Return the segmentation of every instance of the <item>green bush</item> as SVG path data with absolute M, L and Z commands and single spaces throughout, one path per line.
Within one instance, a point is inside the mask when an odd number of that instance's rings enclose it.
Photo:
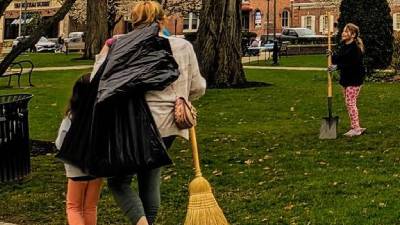
M 253 32 L 245 31 L 243 31 L 242 34 L 242 38 L 248 38 L 246 39 L 256 38 L 257 36 L 257 34 Z
M 188 32 L 190 33 L 185 33 L 184 36 L 185 39 L 192 43 L 194 43 L 196 41 L 197 37 L 197 32 Z

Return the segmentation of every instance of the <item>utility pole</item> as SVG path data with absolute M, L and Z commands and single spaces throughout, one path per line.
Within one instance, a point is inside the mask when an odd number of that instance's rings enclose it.
M 21 32 L 22 28 L 21 30 L 22 22 L 22 0 L 20 2 L 20 4 L 19 17 L 19 21 L 18 34 L 19 38 L 21 36 Z
M 270 0 L 267 0 L 267 43 L 269 39 L 269 24 L 270 26 L 269 21 L 269 13 L 270 9 L 269 11 L 270 7 L 269 8 L 270 4 Z
M 293 12 L 294 9 L 293 8 L 294 0 L 290 0 L 290 4 L 291 8 L 290 13 L 290 25 L 288 26 L 293 27 L 293 18 L 294 10 Z
M 274 0 L 274 41 L 276 38 L 276 6 L 277 8 L 276 0 Z

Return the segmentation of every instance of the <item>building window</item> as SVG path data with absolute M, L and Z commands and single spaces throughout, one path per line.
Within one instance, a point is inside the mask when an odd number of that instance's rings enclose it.
M 254 18 L 255 27 L 260 27 L 262 23 L 262 14 L 260 10 L 258 9 L 255 11 Z
M 241 26 L 242 24 L 242 30 L 245 31 L 249 31 L 250 25 L 250 21 L 249 23 L 250 16 L 249 11 L 244 11 L 246 12 L 242 12 L 242 18 L 241 16 L 242 21 Z
M 309 16 L 302 16 L 301 19 L 301 27 L 307 28 L 315 32 L 315 16 L 307 15 Z
M 329 22 L 328 17 L 327 15 L 321 15 L 320 18 L 319 22 L 320 24 L 319 28 L 319 32 L 323 34 L 327 34 L 328 32 L 328 28 L 330 28 L 331 32 L 335 32 L 333 30 L 334 16 L 332 15 L 330 15 L 330 20 Z M 330 21 L 330 24 L 329 23 Z
M 307 16 L 305 22 L 305 27 L 309 29 L 312 29 L 312 17 L 311 16 Z
M 198 28 L 200 22 L 199 17 L 196 13 L 190 13 L 186 15 L 185 15 L 183 19 L 183 31 L 186 32 L 196 32 Z
M 285 9 L 282 13 L 282 27 L 289 27 L 289 12 L 286 10 Z
M 18 35 L 19 26 L 17 24 L 13 24 L 13 21 L 16 19 L 5 19 L 4 28 L 4 39 L 15 39 Z
M 393 29 L 396 30 L 400 30 L 400 13 L 397 13 L 393 14 Z

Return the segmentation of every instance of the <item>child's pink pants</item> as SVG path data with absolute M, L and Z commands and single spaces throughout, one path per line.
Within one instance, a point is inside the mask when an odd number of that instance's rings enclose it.
M 102 181 L 102 178 L 92 180 L 88 181 L 73 181 L 72 179 L 68 179 L 67 200 L 67 207 L 66 207 L 68 223 L 70 225 L 96 225 L 97 221 L 97 204 L 99 200 Z
M 360 128 L 359 115 L 357 105 L 357 100 L 359 93 L 361 89 L 361 86 L 348 86 L 343 89 L 347 110 L 350 118 L 351 126 L 352 129 L 358 129 Z

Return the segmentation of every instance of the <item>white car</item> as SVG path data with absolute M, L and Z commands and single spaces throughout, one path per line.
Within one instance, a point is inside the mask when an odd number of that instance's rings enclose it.
M 33 50 L 37 52 L 48 51 L 55 51 L 56 49 L 56 45 L 55 43 L 50 41 L 46 38 L 45 37 L 41 37 L 39 41 L 33 46 L 32 45 L 31 50 Z M 24 39 L 29 38 L 29 36 L 20 36 L 15 39 L 12 44 L 12 48 L 16 47 L 20 41 Z
M 45 37 L 41 37 L 37 43 L 35 45 L 36 52 L 48 51 L 52 51 L 55 52 L 56 48 L 56 43 L 50 41 L 46 38 Z
M 71 40 L 76 42 L 81 41 L 82 41 L 83 35 L 84 37 L 84 32 L 72 32 L 70 33 L 69 33 L 68 37 L 63 40 L 66 42 L 70 42 Z
M 21 36 L 17 37 L 17 38 L 13 40 L 12 44 L 12 48 L 16 47 L 20 41 L 24 39 L 29 38 L 29 36 Z

